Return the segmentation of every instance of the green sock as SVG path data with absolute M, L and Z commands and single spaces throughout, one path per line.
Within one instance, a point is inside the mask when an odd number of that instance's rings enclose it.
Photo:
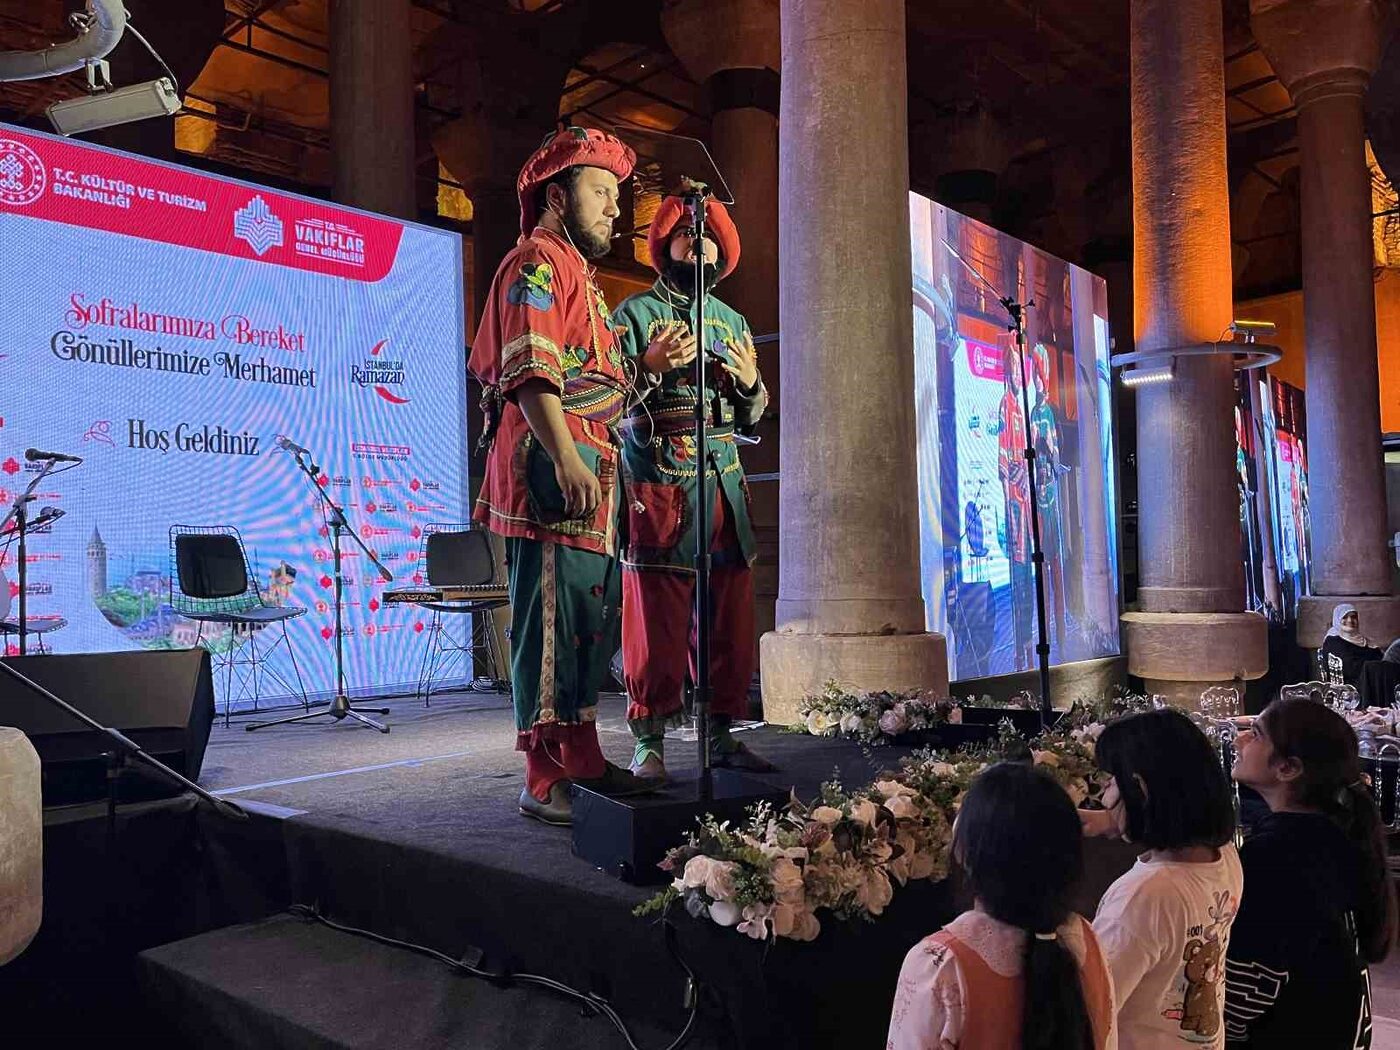
M 640 767 L 648 758 L 653 757 L 664 763 L 664 749 L 665 723 L 663 719 L 633 719 L 628 722 L 636 740 L 634 749 L 633 764 Z

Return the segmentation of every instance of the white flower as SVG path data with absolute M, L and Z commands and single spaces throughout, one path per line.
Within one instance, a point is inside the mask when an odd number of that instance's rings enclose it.
M 717 901 L 710 905 L 710 918 L 719 925 L 726 927 L 734 926 L 740 922 L 742 915 L 740 908 L 731 901 Z
M 752 904 L 744 907 L 743 914 L 744 921 L 740 922 L 737 927 L 738 932 L 745 934 L 754 939 L 765 939 L 769 933 L 769 922 L 773 906 L 766 904 Z
M 841 811 L 829 806 L 817 806 L 810 814 L 811 819 L 828 826 L 834 825 L 842 819 L 842 815 Z
M 896 780 L 878 780 L 873 785 L 876 791 L 886 800 L 901 796 L 912 796 L 914 792 L 912 788 Z
M 705 893 L 714 900 L 729 900 L 735 895 L 734 876 L 738 870 L 738 864 L 731 862 L 713 861 L 709 868 L 704 886 Z
M 834 731 L 838 724 L 838 719 L 834 716 L 820 710 L 813 710 L 805 717 L 805 727 L 810 734 L 821 736 L 827 735 Z
M 861 799 L 851 804 L 851 818 L 856 821 L 867 826 L 874 826 L 878 817 L 878 806 L 868 799 Z
M 841 732 L 852 734 L 858 733 L 862 725 L 862 721 L 860 715 L 854 712 L 846 714 L 841 720 L 840 725 Z
M 688 860 L 681 877 L 675 884 L 677 889 L 683 890 L 704 887 L 709 877 L 710 868 L 715 863 L 710 857 L 699 855 Z
M 879 915 L 893 898 L 893 889 L 888 877 L 882 869 L 875 867 L 865 870 L 863 879 L 856 889 L 856 901 L 872 915 Z
M 907 819 L 916 817 L 918 813 L 917 807 L 910 797 L 902 795 L 897 795 L 886 800 L 885 805 L 896 819 Z
M 931 772 L 934 776 L 941 777 L 950 777 L 954 775 L 956 771 L 954 766 L 946 762 L 935 762 L 931 768 Z
M 803 902 L 805 895 L 805 886 L 801 869 L 790 860 L 784 857 L 780 857 L 774 860 L 770 873 L 775 898 L 778 902 L 795 906 Z
M 963 713 L 961 707 L 955 707 L 949 712 L 947 720 L 951 724 L 963 724 Z

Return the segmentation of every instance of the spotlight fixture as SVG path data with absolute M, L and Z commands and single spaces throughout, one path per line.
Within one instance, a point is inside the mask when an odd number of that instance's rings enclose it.
M 181 101 L 174 84 L 169 78 L 162 78 L 118 89 L 101 91 L 57 102 L 48 107 L 47 114 L 59 134 L 68 136 L 141 120 L 172 115 L 181 108 Z
M 1278 329 L 1274 322 L 1257 320 L 1237 320 L 1233 321 L 1227 330 L 1231 335 L 1243 337 L 1243 341 L 1247 343 L 1255 343 L 1260 336 L 1273 336 Z

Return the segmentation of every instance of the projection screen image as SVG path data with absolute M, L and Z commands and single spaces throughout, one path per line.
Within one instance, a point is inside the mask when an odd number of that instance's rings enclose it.
M 1044 553 L 1048 633 L 1053 665 L 1115 655 L 1120 652 L 1118 570 L 1106 286 L 1101 278 L 918 195 L 911 195 L 916 411 L 918 450 L 922 582 L 929 628 L 948 637 L 950 676 L 955 681 L 1028 670 L 1036 666 L 1031 493 L 1024 455 L 1028 430 L 1037 457 L 1036 494 Z M 998 294 L 1036 303 L 1027 315 L 1027 361 L 1021 362 Z M 1022 397 L 1022 374 L 1029 383 L 1029 414 Z

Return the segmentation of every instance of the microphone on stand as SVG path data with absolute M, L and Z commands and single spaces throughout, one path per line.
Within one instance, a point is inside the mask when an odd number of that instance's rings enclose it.
M 294 442 L 290 439 L 284 436 L 278 436 L 275 442 L 275 446 L 282 450 L 302 455 L 311 456 L 310 450 Z
M 30 529 L 37 529 L 48 525 L 67 514 L 64 509 L 53 506 L 46 506 L 40 509 L 39 515 L 27 524 Z
M 42 451 L 31 447 L 25 451 L 25 459 L 30 462 L 42 461 L 83 463 L 82 457 L 62 453 Z

